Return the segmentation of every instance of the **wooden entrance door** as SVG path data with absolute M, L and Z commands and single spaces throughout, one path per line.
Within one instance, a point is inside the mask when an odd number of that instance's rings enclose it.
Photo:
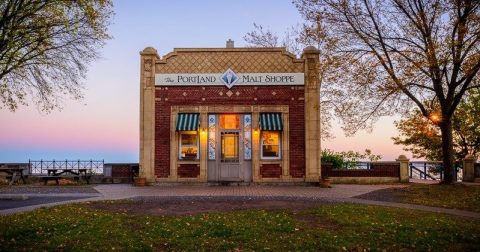
M 243 175 L 241 163 L 241 157 L 240 155 L 242 146 L 240 143 L 240 131 L 236 130 L 222 130 L 220 133 L 220 154 L 219 177 L 219 181 L 239 181 L 243 180 Z

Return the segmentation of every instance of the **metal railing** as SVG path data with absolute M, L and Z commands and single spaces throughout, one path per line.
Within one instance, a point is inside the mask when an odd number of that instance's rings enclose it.
M 399 163 L 395 161 L 373 161 L 375 162 L 367 161 L 355 161 L 353 162 L 344 162 L 341 167 L 332 168 L 335 170 L 369 170 L 374 169 L 375 166 L 390 165 L 390 164 Z M 334 164 L 330 163 L 328 163 L 332 165 Z
M 444 176 L 443 161 L 415 161 L 409 163 L 409 177 L 413 179 L 431 180 L 435 180 L 442 181 Z M 456 176 L 456 180 L 461 182 L 463 173 L 462 170 L 461 162 L 455 162 Z
M 413 179 L 432 180 L 442 181 L 444 176 L 443 161 L 414 161 L 409 163 L 409 177 Z M 334 170 L 368 170 L 372 169 L 375 163 L 383 163 L 381 162 L 363 162 L 348 162 L 344 163 L 342 167 L 338 168 L 334 168 Z M 456 176 L 456 180 L 461 182 L 463 173 L 462 170 L 462 162 L 455 162 Z M 480 171 L 480 165 L 479 167 L 479 173 Z
M 39 161 L 29 160 L 29 173 L 32 175 L 38 175 L 47 174 L 47 169 L 58 169 L 71 170 L 86 169 L 90 170 L 94 174 L 103 174 L 104 160 L 98 161 L 100 160 L 74 160 L 76 161 L 70 160 L 41 160 Z
M 365 170 L 372 169 L 372 162 L 345 162 L 342 167 L 339 167 L 333 169 L 344 170 Z

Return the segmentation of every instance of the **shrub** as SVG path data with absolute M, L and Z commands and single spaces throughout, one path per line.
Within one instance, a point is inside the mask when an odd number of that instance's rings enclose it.
M 357 166 L 357 162 L 363 160 L 367 160 L 373 162 L 380 160 L 382 158 L 381 155 L 376 155 L 372 153 L 370 149 L 365 149 L 364 154 L 357 152 L 352 151 L 342 152 L 335 152 L 329 149 L 323 149 L 321 155 L 321 161 L 327 163 L 332 163 L 333 169 L 347 169 L 352 168 Z

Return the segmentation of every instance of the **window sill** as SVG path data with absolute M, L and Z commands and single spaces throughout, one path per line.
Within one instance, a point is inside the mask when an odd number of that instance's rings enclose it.
M 177 164 L 199 164 L 200 162 L 200 160 L 198 159 L 194 160 L 177 160 Z
M 282 159 L 260 159 L 260 163 L 276 163 L 280 164 L 282 163 Z

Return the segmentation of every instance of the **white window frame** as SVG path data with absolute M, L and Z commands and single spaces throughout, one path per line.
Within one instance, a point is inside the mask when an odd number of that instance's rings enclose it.
M 199 131 L 179 131 L 178 146 L 178 160 L 183 161 L 188 161 L 199 160 L 200 149 L 199 146 L 199 140 L 200 136 Z M 191 159 L 183 157 L 182 156 L 182 146 L 185 147 L 197 147 L 197 155 L 195 159 Z M 182 134 L 188 135 L 186 134 L 192 134 L 195 133 L 197 137 L 196 138 L 196 145 L 182 145 Z
M 282 131 L 270 131 L 266 130 L 261 132 L 260 145 L 260 154 L 261 154 L 260 158 L 263 160 L 281 160 L 282 158 L 282 138 L 283 136 Z M 264 147 L 263 140 L 263 132 L 277 132 L 279 136 L 279 144 L 278 142 L 279 150 L 279 156 L 277 157 L 264 157 L 263 152 L 263 145 Z

